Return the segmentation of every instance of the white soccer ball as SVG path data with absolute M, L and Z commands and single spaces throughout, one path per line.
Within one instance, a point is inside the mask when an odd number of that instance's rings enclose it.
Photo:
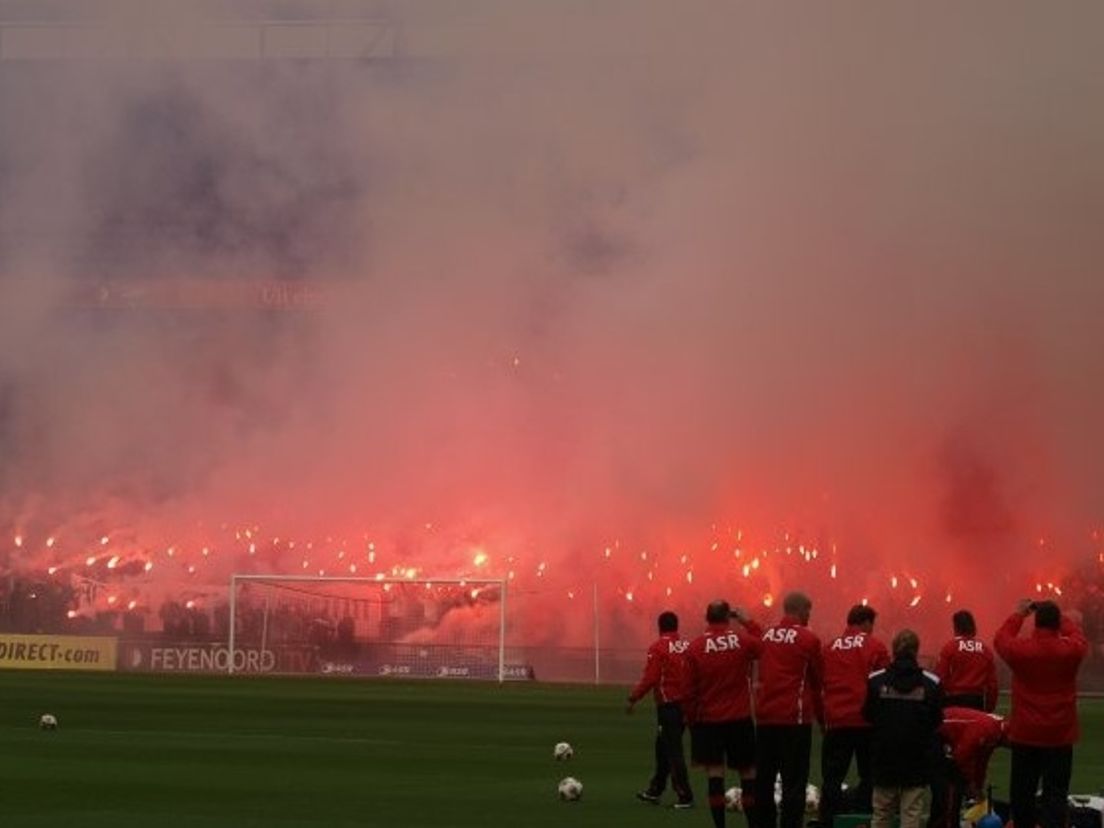
M 820 802 L 820 791 L 815 785 L 807 784 L 806 793 L 805 805 L 807 813 L 814 813 L 818 811 Z
M 42 715 L 40 718 L 39 723 L 40 728 L 44 730 L 54 730 L 57 728 L 58 724 L 57 720 L 55 716 L 47 713 Z
M 566 761 L 572 758 L 573 754 L 573 748 L 568 742 L 559 742 L 555 744 L 553 753 L 554 757 L 557 761 Z
M 560 799 L 564 801 L 575 801 L 581 798 L 583 787 L 582 782 L 572 777 L 566 777 L 558 783 L 558 794 Z
M 733 812 L 742 811 L 742 792 L 740 787 L 733 786 L 727 789 L 725 793 L 725 806 L 728 811 Z

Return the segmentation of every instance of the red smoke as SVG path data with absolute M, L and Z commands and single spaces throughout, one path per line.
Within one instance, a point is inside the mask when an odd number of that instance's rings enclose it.
M 817 629 L 835 631 L 850 604 L 866 598 L 882 612 L 882 630 L 917 625 L 927 645 L 946 634 L 953 609 L 974 608 L 984 633 L 1020 596 L 1056 594 L 1073 576 L 1097 578 L 1104 491 L 1100 460 L 1102 257 L 1098 220 L 1104 126 L 1095 85 L 1100 7 L 1060 17 L 1025 3 L 1017 15 L 974 7 L 948 26 L 937 11 L 806 9 L 705 2 L 686 7 L 646 0 L 605 5 L 430 0 L 410 6 L 401 62 L 32 62 L 0 81 L 0 569 L 99 585 L 87 611 L 157 605 L 167 595 L 217 603 L 231 572 L 510 577 L 511 634 L 518 643 L 583 645 L 593 638 L 595 584 L 603 641 L 641 642 L 665 607 L 696 623 L 706 601 L 721 595 L 771 617 L 788 588 L 811 593 Z M 241 298 L 270 280 L 293 285 L 281 310 Z M 145 285 L 139 295 L 112 291 L 116 284 Z

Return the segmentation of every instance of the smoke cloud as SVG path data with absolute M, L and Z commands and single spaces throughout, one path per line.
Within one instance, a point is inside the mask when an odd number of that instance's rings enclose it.
M 580 643 L 590 634 L 589 591 L 598 582 L 606 628 L 638 640 L 668 605 L 696 620 L 705 601 L 722 594 L 767 615 L 785 588 L 807 588 L 819 603 L 815 623 L 834 631 L 849 604 L 868 597 L 889 619 L 942 633 L 951 610 L 972 605 L 990 626 L 1018 598 L 1097 560 L 1104 503 L 1100 448 L 1104 154 L 1104 70 L 1096 37 L 1104 12 L 1097 3 L 891 6 L 572 0 L 410 0 L 377 9 L 395 54 L 336 60 L 186 60 L 211 48 L 206 10 L 194 4 L 105 4 L 92 24 L 134 39 L 174 30 L 174 60 L 6 60 L 0 81 L 0 527 L 9 527 L 8 572 L 56 566 L 148 594 L 223 586 L 230 571 L 386 572 L 411 566 L 424 576 L 513 574 L 515 634 L 526 643 Z M 313 20 L 316 3 L 218 4 L 224 17 Z M 108 548 L 124 560 L 156 563 L 121 577 L 103 570 Z M 250 284 L 303 302 L 257 302 Z M 248 555 L 245 527 L 265 538 L 259 554 Z

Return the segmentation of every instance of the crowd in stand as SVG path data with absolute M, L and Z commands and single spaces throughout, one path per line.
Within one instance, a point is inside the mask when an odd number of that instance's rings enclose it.
M 75 604 L 76 597 L 73 589 L 67 584 L 50 579 L 9 577 L 0 580 L 0 630 L 7 632 L 29 633 L 44 632 L 56 633 L 72 627 L 68 614 Z
M 47 576 L 39 577 L 10 577 L 0 579 L 0 632 L 31 634 L 158 634 L 175 641 L 226 641 L 230 620 L 229 605 L 224 601 L 214 602 L 210 609 L 206 601 L 166 599 L 154 613 L 144 607 L 105 607 L 92 612 L 80 607 L 98 603 L 95 595 L 82 595 L 88 588 Z M 291 643 L 325 645 L 353 641 L 354 620 L 346 615 L 336 618 L 312 608 L 305 602 L 281 602 L 270 608 L 246 605 L 239 608 L 237 632 L 243 642 L 258 643 L 263 639 L 273 644 Z

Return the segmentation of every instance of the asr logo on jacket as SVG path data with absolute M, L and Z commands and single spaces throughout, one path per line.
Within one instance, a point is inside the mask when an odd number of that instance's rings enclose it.
M 689 645 L 689 641 L 682 639 L 669 641 L 668 650 L 669 654 L 681 654 L 685 652 Z
M 834 640 L 830 648 L 831 650 L 836 651 L 859 649 L 863 647 L 865 640 L 865 633 L 861 633 L 852 635 L 842 636 Z
M 705 652 L 710 653 L 739 650 L 741 647 L 737 633 L 728 633 L 727 635 L 705 638 Z
M 777 643 L 792 644 L 796 642 L 797 630 L 793 628 L 770 628 L 763 634 L 763 640 Z
M 982 641 L 976 640 L 960 640 L 958 643 L 958 652 L 968 652 L 983 653 L 985 649 Z

